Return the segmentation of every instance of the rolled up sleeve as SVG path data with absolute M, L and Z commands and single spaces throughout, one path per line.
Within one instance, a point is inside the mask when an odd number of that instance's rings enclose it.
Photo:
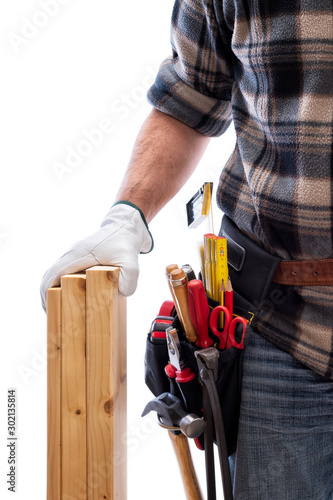
M 154 83 L 148 92 L 148 101 L 157 109 L 183 122 L 201 133 L 212 137 L 221 135 L 228 127 L 231 121 L 231 94 L 234 80 L 230 44 L 231 37 L 227 29 L 224 35 L 217 20 L 212 0 L 176 0 L 172 16 L 171 42 L 172 46 L 172 56 L 163 61 Z

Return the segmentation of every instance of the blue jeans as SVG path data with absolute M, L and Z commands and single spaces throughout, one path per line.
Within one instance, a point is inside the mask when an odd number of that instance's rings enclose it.
M 288 354 L 278 349 L 254 332 L 253 338 L 245 353 L 241 411 L 237 450 L 230 460 L 235 500 L 333 500 L 333 382 L 324 379 L 302 365 Z

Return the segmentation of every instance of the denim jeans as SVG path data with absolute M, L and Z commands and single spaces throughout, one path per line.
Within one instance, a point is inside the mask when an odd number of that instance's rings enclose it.
M 254 333 L 253 338 L 245 353 L 241 411 L 237 450 L 230 460 L 235 500 L 333 500 L 333 382 L 323 378 L 305 367 L 292 357 Z

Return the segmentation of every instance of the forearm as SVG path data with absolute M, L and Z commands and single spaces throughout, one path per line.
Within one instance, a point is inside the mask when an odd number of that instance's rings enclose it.
M 152 220 L 162 207 L 177 193 L 190 177 L 198 164 L 209 142 L 209 138 L 201 134 L 179 121 L 157 110 L 153 109 L 143 125 L 138 135 L 129 164 L 115 201 L 124 200 L 132 202 L 142 210 L 148 223 Z

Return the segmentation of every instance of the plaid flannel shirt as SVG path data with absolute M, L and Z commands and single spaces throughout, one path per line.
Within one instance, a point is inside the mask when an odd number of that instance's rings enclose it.
M 216 199 L 222 211 L 231 217 L 241 230 L 270 252 L 288 260 L 332 257 L 333 234 L 332 230 L 333 92 L 333 2 L 326 0 L 244 0 L 176 0 L 172 17 L 171 39 L 173 55 L 162 63 L 155 82 L 148 94 L 149 102 L 158 109 L 180 120 L 205 135 L 220 136 L 233 120 L 236 133 L 236 146 L 221 175 Z M 258 327 L 261 334 L 320 374 L 333 379 L 333 310 L 332 287 L 293 287 L 294 310 L 290 314 L 277 306 L 261 313 Z

